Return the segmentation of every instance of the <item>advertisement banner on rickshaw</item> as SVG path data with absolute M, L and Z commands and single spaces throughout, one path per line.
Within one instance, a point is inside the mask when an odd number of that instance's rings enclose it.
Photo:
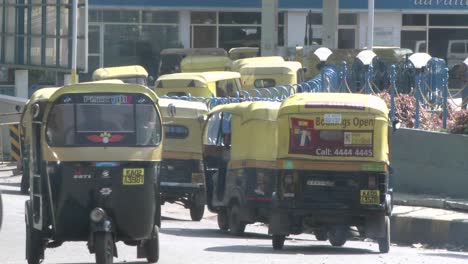
M 373 133 L 375 122 L 374 118 L 366 117 L 349 116 L 338 113 L 316 115 L 310 118 L 290 118 L 290 143 L 289 154 L 301 154 L 326 157 L 373 157 L 374 153 L 373 149 L 374 143 L 374 137 Z

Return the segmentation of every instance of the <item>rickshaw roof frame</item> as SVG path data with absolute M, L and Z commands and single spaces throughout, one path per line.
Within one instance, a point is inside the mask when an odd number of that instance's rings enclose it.
M 228 52 L 230 54 L 247 53 L 252 53 L 257 52 L 258 54 L 259 48 L 257 47 L 233 47 L 235 48 L 231 48 Z
M 42 88 L 34 92 L 29 99 L 26 104 L 26 106 L 32 104 L 36 103 L 36 102 L 45 100 L 49 100 L 52 95 L 58 90 L 62 87 L 45 87 L 47 88 Z
M 253 102 L 248 102 L 234 103 L 223 105 L 217 106 L 210 111 L 209 115 L 220 112 L 226 112 L 240 117 L 243 123 L 253 120 L 276 121 L 279 111 L 281 103 L 277 102 L 265 101 L 255 101 Z
M 247 75 L 251 74 L 256 75 L 272 75 L 283 74 L 281 75 L 288 74 L 296 74 L 298 70 L 302 69 L 302 65 L 300 62 L 292 61 L 285 61 L 282 63 L 268 63 L 264 62 L 260 63 L 249 63 L 242 66 L 238 71 L 243 75 Z
M 389 111 L 385 101 L 379 97 L 373 95 L 359 94 L 329 93 L 298 93 L 286 99 L 281 105 L 281 107 L 278 113 L 278 117 L 291 114 L 300 114 L 308 103 L 316 103 L 320 109 L 315 108 L 314 111 L 321 112 L 325 112 L 331 109 L 337 109 L 333 107 L 339 106 L 340 112 L 354 112 L 360 107 L 365 108 L 358 111 L 365 111 L 387 119 Z M 319 104 L 323 102 L 323 106 Z
M 113 79 L 133 77 L 137 76 L 146 78 L 148 77 L 148 73 L 145 69 L 145 68 L 139 65 L 130 65 L 128 66 L 106 67 L 97 69 L 93 72 L 92 79 L 96 81 L 100 80 L 109 79 Z
M 184 70 L 184 68 L 188 67 L 191 69 L 196 69 L 211 68 L 215 67 L 211 64 L 217 63 L 216 64 L 217 67 L 222 66 L 224 70 L 226 67 L 230 66 L 231 62 L 232 62 L 230 58 L 226 56 L 210 56 L 206 55 L 198 56 L 189 55 L 182 59 L 180 63 L 181 67 L 181 70 Z
M 280 56 L 267 56 L 263 57 L 255 57 L 239 59 L 233 61 L 231 67 L 232 70 L 237 71 L 241 69 L 244 65 L 251 63 L 280 63 L 284 62 L 284 58 Z

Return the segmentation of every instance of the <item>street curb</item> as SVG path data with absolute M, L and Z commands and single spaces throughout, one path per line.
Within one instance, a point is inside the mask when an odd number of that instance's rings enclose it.
M 450 210 L 464 211 L 468 211 L 468 205 L 466 201 L 463 202 L 454 200 L 450 200 L 439 198 L 441 199 L 433 198 L 426 198 L 422 199 L 395 199 L 393 203 L 398 206 L 406 206 L 425 207 Z
M 405 216 L 403 215 L 393 215 L 391 218 L 391 238 L 393 242 L 413 244 L 417 243 L 426 244 L 437 246 L 447 245 L 448 244 L 458 246 L 468 246 L 468 220 L 464 219 L 450 221 L 446 220 Z

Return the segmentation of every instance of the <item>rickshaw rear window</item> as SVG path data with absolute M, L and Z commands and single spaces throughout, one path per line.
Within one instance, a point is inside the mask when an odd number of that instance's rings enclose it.
M 56 104 L 52 108 L 48 116 L 46 134 L 46 138 L 49 145 L 54 146 L 97 146 L 101 145 L 112 146 L 131 146 L 135 145 L 144 146 L 152 146 L 160 144 L 162 129 L 160 119 L 153 102 L 146 95 L 136 94 L 75 94 L 73 95 L 65 95 L 58 99 Z
M 165 134 L 166 138 L 181 139 L 183 139 L 187 137 L 189 133 L 189 131 L 186 127 L 178 125 L 166 125 L 165 128 Z

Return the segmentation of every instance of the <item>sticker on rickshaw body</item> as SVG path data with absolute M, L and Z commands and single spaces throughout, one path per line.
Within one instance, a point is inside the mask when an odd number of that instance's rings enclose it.
M 95 162 L 95 167 L 118 167 L 119 165 L 119 163 L 117 162 Z

